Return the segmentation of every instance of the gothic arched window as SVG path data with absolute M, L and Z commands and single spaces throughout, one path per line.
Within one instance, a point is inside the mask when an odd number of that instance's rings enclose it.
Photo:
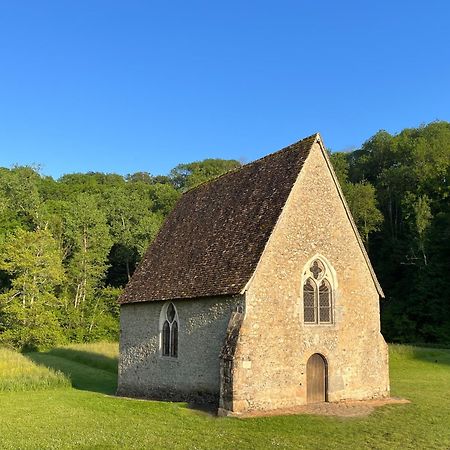
M 178 314 L 176 309 L 173 303 L 170 303 L 163 306 L 161 313 L 161 348 L 162 356 L 177 357 L 178 355 Z
M 329 324 L 333 322 L 333 302 L 332 275 L 331 270 L 321 259 L 315 258 L 306 268 L 303 275 L 303 302 L 304 322 L 312 324 Z

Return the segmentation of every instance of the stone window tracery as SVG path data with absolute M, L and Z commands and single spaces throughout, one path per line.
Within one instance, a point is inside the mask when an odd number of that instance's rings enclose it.
M 311 324 L 329 324 L 333 323 L 333 276 L 330 269 L 326 263 L 317 257 L 312 262 L 308 264 L 303 274 L 303 314 L 304 323 Z
M 162 323 L 161 330 L 161 352 L 162 356 L 174 357 L 174 358 L 178 357 L 178 331 L 179 327 L 178 320 L 178 314 L 175 306 L 172 302 L 163 306 L 161 313 L 161 318 L 160 322 Z

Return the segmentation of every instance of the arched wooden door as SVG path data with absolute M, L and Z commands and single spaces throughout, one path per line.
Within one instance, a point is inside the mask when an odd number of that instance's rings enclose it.
M 314 403 L 325 402 L 327 398 L 327 365 L 323 356 L 316 353 L 311 356 L 308 360 L 307 365 L 307 403 Z

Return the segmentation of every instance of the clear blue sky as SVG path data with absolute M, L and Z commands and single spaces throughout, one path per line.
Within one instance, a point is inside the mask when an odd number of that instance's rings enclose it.
M 40 163 L 44 173 L 57 177 L 64 173 L 91 171 L 127 173 L 143 170 L 162 175 L 179 163 L 213 157 L 253 160 L 317 131 L 321 132 L 327 146 L 335 150 L 353 149 L 381 128 L 393 132 L 437 119 L 450 120 L 450 2 L 446 1 L 248 1 L 52 0 L 0 0 L 0 165 Z

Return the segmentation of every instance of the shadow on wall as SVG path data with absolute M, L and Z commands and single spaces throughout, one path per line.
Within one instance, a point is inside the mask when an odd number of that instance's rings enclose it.
M 96 353 L 78 350 L 63 348 L 58 348 L 45 352 L 38 352 L 26 353 L 25 356 L 36 363 L 61 372 L 69 378 L 73 388 L 88 391 L 114 395 L 117 388 L 117 358 L 109 357 Z

